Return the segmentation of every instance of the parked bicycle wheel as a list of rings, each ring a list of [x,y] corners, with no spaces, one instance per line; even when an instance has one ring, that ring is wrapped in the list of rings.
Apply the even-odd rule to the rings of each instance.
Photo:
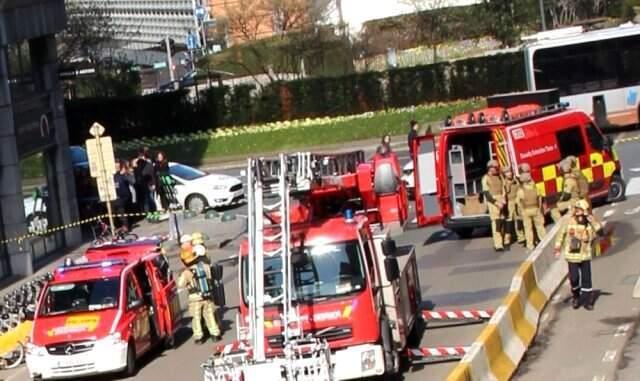
[[[12,369],[17,367],[21,364],[24,359],[25,352],[24,347],[21,343],[18,343],[16,347],[10,352],[6,353],[0,357],[5,369]]]

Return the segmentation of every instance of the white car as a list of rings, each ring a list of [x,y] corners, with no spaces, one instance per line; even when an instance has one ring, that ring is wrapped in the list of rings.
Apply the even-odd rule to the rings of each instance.
[[[403,173],[401,179],[406,185],[408,193],[413,196],[415,190],[414,169],[413,161],[409,161],[404,165],[403,169]]]
[[[186,165],[170,162],[169,165],[169,171],[171,176],[176,182],[176,192],[179,203],[188,209],[201,214],[207,207],[227,207],[242,202],[244,198],[244,188],[240,179],[232,176],[220,174],[210,174]]]

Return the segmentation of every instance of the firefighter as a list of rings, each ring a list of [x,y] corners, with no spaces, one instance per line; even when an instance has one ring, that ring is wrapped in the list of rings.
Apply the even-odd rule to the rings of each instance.
[[[551,216],[554,222],[557,223],[565,212],[571,209],[576,202],[580,200],[579,193],[579,188],[577,180],[571,169],[571,165],[568,161],[564,160],[559,163],[559,167],[563,175],[563,189],[555,206],[551,210]]]
[[[518,189],[519,189],[520,185],[519,181],[515,178],[510,166],[505,166],[502,171],[505,190],[505,194],[507,201],[506,222],[504,240],[504,245],[510,245],[512,242],[512,234],[515,232],[518,242],[521,243],[525,241],[524,231],[521,228],[521,214],[516,201]]]
[[[583,173],[578,167],[578,159],[574,156],[568,156],[565,160],[571,167],[571,171],[576,180],[578,187],[578,197],[585,200],[590,203],[589,194],[589,181]]]
[[[569,220],[563,225],[557,236],[555,244],[555,254],[557,258],[562,254],[568,263],[570,280],[572,295],[572,305],[574,309],[580,308],[580,297],[584,295],[585,303],[585,309],[589,310],[593,310],[594,298],[592,284],[591,267],[592,247],[597,233],[601,228],[598,222],[589,212],[589,204],[584,200],[580,200],[573,206],[573,214]]]
[[[487,203],[490,216],[494,247],[496,251],[504,251],[504,246],[503,235],[505,222],[504,213],[506,204],[503,181],[499,172],[499,163],[495,160],[490,160],[487,164],[487,174],[483,177],[482,182],[483,195]]]
[[[179,288],[187,288],[189,294],[188,297],[189,311],[192,318],[192,325],[193,337],[196,344],[203,344],[205,341],[202,329],[202,319],[204,318],[207,328],[212,339],[215,343],[221,339],[221,333],[215,318],[215,307],[211,297],[213,292],[211,270],[206,257],[206,250],[202,244],[202,236],[195,235],[196,239],[189,235],[183,235],[181,238],[181,252],[180,257],[185,267],[183,271],[180,275],[177,282]]]
[[[546,233],[544,225],[544,215],[542,212],[542,197],[539,193],[536,186],[528,172],[524,172],[520,174],[520,181],[521,185],[517,192],[517,203],[523,222],[526,241],[526,246],[527,250],[532,250],[535,246],[534,228],[539,241]]]

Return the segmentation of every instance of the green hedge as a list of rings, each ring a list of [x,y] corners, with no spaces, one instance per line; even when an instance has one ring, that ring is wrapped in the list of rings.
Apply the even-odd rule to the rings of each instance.
[[[399,108],[414,105],[486,96],[494,94],[522,90],[526,88],[523,57],[522,53],[509,53],[459,61],[391,70],[383,73],[371,72],[354,74],[338,77],[317,77],[301,80],[271,83],[258,91],[253,85],[240,85],[233,87],[210,88],[199,97],[199,102],[193,103],[187,100],[185,92],[164,93],[141,97],[72,100],[67,102],[67,115],[72,144],[82,144],[87,137],[87,129],[95,120],[103,123],[116,141],[129,140],[146,136],[160,136],[214,129],[218,127],[256,124],[276,121],[358,114],[389,108]]]

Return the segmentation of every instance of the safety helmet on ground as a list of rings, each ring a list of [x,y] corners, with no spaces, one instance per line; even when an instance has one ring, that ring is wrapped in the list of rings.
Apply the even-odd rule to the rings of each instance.
[[[196,260],[196,254],[195,254],[193,249],[183,249],[180,254],[180,258],[183,263],[188,266]]]
[[[519,176],[520,181],[524,183],[528,182],[532,180],[531,174],[528,172],[521,172]]]
[[[585,200],[581,200],[577,201],[574,207],[577,209],[580,209],[585,212],[588,212],[590,208],[589,203]]]
[[[495,160],[489,160],[487,164],[487,168],[499,168],[499,163]]]

